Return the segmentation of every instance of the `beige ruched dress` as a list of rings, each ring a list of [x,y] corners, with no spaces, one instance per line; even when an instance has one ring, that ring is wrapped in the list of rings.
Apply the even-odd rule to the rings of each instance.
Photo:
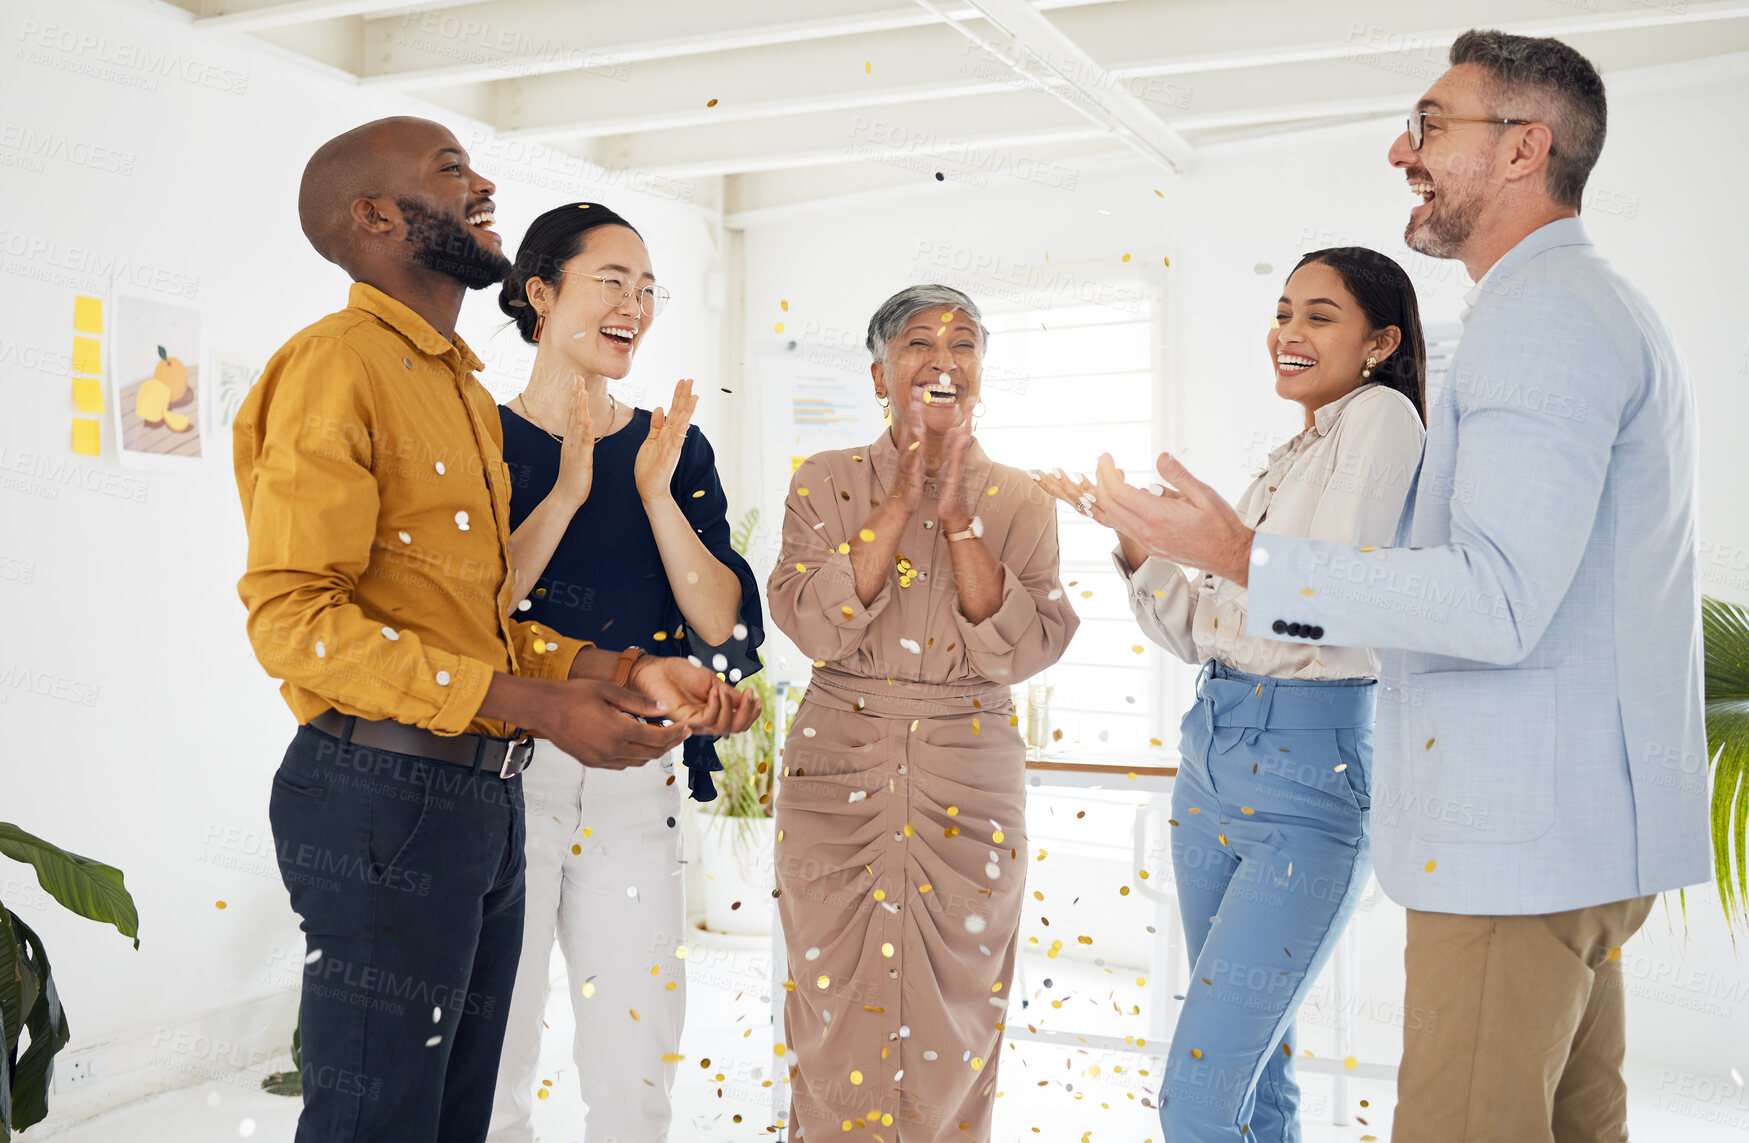
[[[1057,661],[1079,623],[1059,583],[1055,506],[1022,471],[993,463],[973,440],[964,463],[984,528],[982,539],[1004,568],[1000,610],[977,625],[962,614],[933,480],[899,544],[894,570],[867,608],[858,601],[849,556],[839,553],[894,484],[900,457],[889,433],[864,450],[820,452],[797,469],[786,504],[782,557],[767,586],[771,618],[816,665],[790,734],[776,803],[778,904],[794,986],[786,995],[784,1040],[791,1072],[791,1138],[812,1143],[844,1137],[908,1143],[988,1139],[1002,1032],[1014,965],[1026,869],[1024,745],[1012,717],[1009,688]]]

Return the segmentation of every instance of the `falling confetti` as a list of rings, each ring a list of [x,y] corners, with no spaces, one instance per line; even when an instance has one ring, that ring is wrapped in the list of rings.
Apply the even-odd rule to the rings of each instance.
[[[707,108],[716,106],[718,104],[718,100],[715,98],[711,98],[713,99],[708,100],[706,106]]]

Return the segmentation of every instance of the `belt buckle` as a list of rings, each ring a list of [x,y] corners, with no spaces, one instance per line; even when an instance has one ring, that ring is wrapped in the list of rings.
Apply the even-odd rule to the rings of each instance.
[[[525,733],[519,738],[508,740],[505,744],[505,753],[499,772],[500,778],[507,779],[515,776],[527,768],[532,755],[533,745],[533,737]]]

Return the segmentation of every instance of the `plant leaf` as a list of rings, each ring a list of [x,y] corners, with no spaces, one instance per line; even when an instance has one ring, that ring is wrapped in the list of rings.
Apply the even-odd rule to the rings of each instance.
[[[125,887],[123,873],[115,867],[68,852],[9,823],[0,822],[0,853],[33,866],[42,887],[67,909],[93,920],[112,924],[125,936],[134,938],[134,948],[139,948],[137,908]]]
[[[1709,759],[1713,780],[1710,826],[1721,903],[1729,924],[1749,923],[1749,850],[1746,846],[1746,830],[1749,826],[1749,611],[1733,603],[1709,597],[1702,599],[1702,623],[1705,646],[1705,711]]]
[[[52,1077],[53,1057],[69,1042],[70,1032],[52,977],[50,965],[40,939],[15,913],[10,918],[21,939],[19,947],[27,952],[27,957],[41,982],[41,990],[25,1021],[31,1037],[30,1044],[18,1060],[12,1076],[12,1095],[13,1129],[21,1132],[43,1119],[47,1113],[47,1099]]]

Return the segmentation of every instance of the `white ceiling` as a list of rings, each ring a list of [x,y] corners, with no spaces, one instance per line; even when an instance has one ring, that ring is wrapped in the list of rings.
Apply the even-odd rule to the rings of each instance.
[[[214,37],[249,36],[360,84],[396,88],[493,126],[500,146],[522,153],[575,155],[583,164],[651,179],[722,180],[719,202],[734,215],[806,200],[942,181],[974,182],[1007,173],[1043,182],[1106,160],[1189,174],[1199,153],[1274,135],[1403,113],[1441,70],[1451,39],[1470,26],[1561,37],[1592,58],[1615,88],[1636,76],[1675,79],[1749,69],[1749,0],[1349,0],[1327,5],[1294,0],[425,0],[144,0],[161,10],[168,6]]]

